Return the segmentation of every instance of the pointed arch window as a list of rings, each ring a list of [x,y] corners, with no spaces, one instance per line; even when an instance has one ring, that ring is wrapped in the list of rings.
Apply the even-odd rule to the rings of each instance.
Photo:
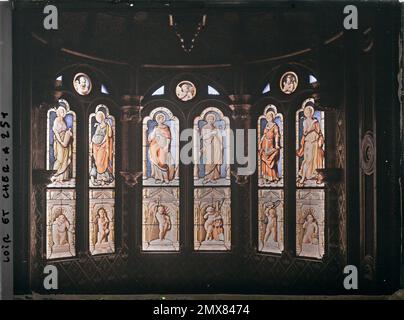
[[[283,115],[277,111],[277,107],[271,104],[265,108],[263,114],[259,116],[257,126],[258,130],[258,184],[259,188],[258,193],[258,235],[259,251],[264,252],[281,253],[284,248],[284,149],[283,143],[284,135],[284,126]]]
[[[150,114],[143,119],[143,180],[142,221],[142,250],[147,251],[179,251],[179,186],[179,121],[168,108],[162,107],[157,107],[150,112]]]
[[[76,255],[75,243],[76,221],[76,137],[77,128],[75,112],[71,110],[68,102],[64,99],[60,99],[55,107],[50,108],[47,113],[47,149],[46,164],[47,170],[54,171],[46,191],[46,255],[47,259],[52,259],[68,257],[72,257]]]
[[[315,109],[314,99],[310,98],[304,101],[301,108],[296,113],[296,171],[297,175],[296,180],[296,252],[298,256],[310,257],[319,259],[323,257],[325,250],[325,187],[321,170],[325,168],[325,113]]]
[[[89,171],[89,237],[90,251],[92,255],[111,253],[115,252],[115,150],[116,133],[115,122],[115,118],[109,113],[109,109],[105,104],[100,104],[95,108],[94,112],[89,115],[89,161],[88,165]]]
[[[231,160],[230,141],[231,137],[230,120],[218,108],[212,107],[208,107],[198,116],[194,120],[194,187],[194,250],[201,251],[227,251],[231,249],[231,210],[230,167]]]
[[[325,252],[325,203],[326,195],[323,170],[325,169],[325,111],[316,110],[313,97],[304,100],[300,108],[296,111],[293,128],[296,136],[295,154],[290,154],[290,148],[284,149],[284,129],[287,124],[283,114],[279,112],[276,106],[271,104],[265,107],[264,112],[257,118],[258,146],[258,251],[265,253],[282,253],[285,247],[285,194],[295,194],[296,214],[289,212],[288,220],[295,216],[296,222],[295,229],[296,247],[296,256],[321,259]],[[296,156],[296,178],[290,177],[285,181],[285,158]]]

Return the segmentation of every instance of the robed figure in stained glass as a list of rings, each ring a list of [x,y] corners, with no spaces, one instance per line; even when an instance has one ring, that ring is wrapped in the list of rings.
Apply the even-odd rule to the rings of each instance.
[[[297,156],[302,159],[302,160],[298,174],[298,186],[303,186],[306,180],[315,180],[318,184],[322,183],[321,178],[317,170],[324,168],[324,138],[319,120],[315,117],[314,102],[308,101],[304,107],[303,112],[304,116],[303,125],[303,130],[300,143],[300,147],[297,151]]]
[[[90,178],[93,185],[96,186],[108,184],[114,180],[113,174],[114,156],[114,145],[113,122],[112,117],[106,117],[104,111],[98,110],[95,115],[96,122],[94,125],[95,131],[91,139],[92,165],[90,173]]]
[[[223,162],[223,143],[221,133],[215,125],[216,120],[215,115],[212,113],[206,116],[207,124],[203,126],[201,130],[202,144],[202,154],[205,161],[205,169],[204,184],[209,182],[213,183],[221,177],[221,166]]]
[[[53,123],[52,129],[53,135],[53,150],[54,160],[53,168],[56,172],[51,179],[52,182],[60,182],[69,180],[72,176],[72,170],[71,166],[72,160],[72,150],[73,134],[71,128],[68,127],[65,119],[66,113],[66,109],[62,105],[57,108],[56,113],[56,117]]]
[[[151,164],[151,176],[155,179],[155,183],[168,183],[175,178],[175,171],[174,160],[171,154],[171,144],[172,138],[170,128],[169,126],[165,124],[166,119],[164,113],[158,113],[156,117],[157,126],[154,127],[148,138],[149,146],[149,157]]]
[[[267,183],[279,181],[278,167],[278,163],[280,155],[280,131],[278,126],[275,122],[275,114],[273,111],[269,111],[266,115],[267,124],[265,128],[261,139],[259,143],[259,158],[261,162],[261,173],[263,177]]]

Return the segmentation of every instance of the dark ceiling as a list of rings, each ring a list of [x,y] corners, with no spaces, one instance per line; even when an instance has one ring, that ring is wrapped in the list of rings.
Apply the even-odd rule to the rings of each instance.
[[[59,48],[63,48],[100,58],[136,64],[222,64],[263,59],[285,55],[321,44],[341,32],[343,15],[325,7],[314,10],[307,8],[300,10],[289,8],[276,8],[253,9],[249,8],[181,11],[142,10],[129,8],[125,10],[103,11],[98,10],[74,11],[59,11],[59,30],[45,30],[42,24],[43,14],[33,13],[26,25],[36,37]],[[201,21],[203,13],[207,14],[206,26],[202,29],[191,53],[184,52],[180,45],[180,41],[173,28],[169,26],[169,12],[172,12],[180,33],[184,37],[186,46],[190,46],[190,41],[197,27],[197,23]]]

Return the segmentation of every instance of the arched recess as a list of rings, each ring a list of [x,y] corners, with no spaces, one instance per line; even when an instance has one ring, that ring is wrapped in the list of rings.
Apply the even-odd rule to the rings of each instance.
[[[57,80],[57,85],[60,89],[69,91],[75,93],[74,80],[76,75],[81,74],[88,76],[92,83],[92,88],[90,94],[79,96],[79,98],[88,101],[95,98],[100,97],[110,98],[116,101],[119,96],[121,91],[112,80],[110,75],[100,67],[83,63],[76,63],[64,67],[56,71],[54,80]]]
[[[192,101],[193,103],[212,98],[212,94],[210,94],[208,86],[210,86],[219,92],[213,96],[218,97],[228,99],[228,89],[215,80],[201,72],[182,72],[176,73],[170,70],[170,75],[166,76],[166,75],[155,81],[144,91],[144,102],[147,103],[155,98],[158,99],[162,98],[180,102],[180,106],[182,103],[175,94],[177,85],[184,81],[189,81],[196,89],[196,93]],[[164,93],[153,95],[156,91],[164,86]]]
[[[189,210],[194,213],[192,221],[188,221],[187,227],[188,231],[193,233],[188,236],[193,240],[192,248],[195,253],[201,252],[218,251],[223,253],[232,251],[234,247],[238,247],[238,235],[231,232],[232,228],[239,223],[239,217],[232,214],[233,202],[233,181],[231,172],[234,160],[234,124],[230,108],[225,101],[217,99],[206,99],[196,104],[188,116],[188,127],[192,127],[193,147],[193,165],[189,167],[188,173],[190,184],[189,198],[193,199],[193,203],[189,203]],[[217,221],[219,233],[213,233],[214,221]]]
[[[119,108],[114,101],[108,98],[95,98],[87,108],[87,147],[86,151],[87,157],[86,175],[87,180],[85,192],[88,196],[85,224],[88,231],[88,236],[86,240],[86,246],[92,255],[109,254],[116,252],[123,246],[122,239],[122,235],[126,227],[122,215],[122,188],[120,174],[122,163],[121,164],[122,137]],[[103,233],[102,228],[108,230]]]
[[[289,72],[293,73],[298,79],[298,84],[295,92],[297,93],[302,90],[313,89],[313,87],[318,85],[318,83],[311,81],[310,76],[315,76],[319,82],[316,70],[311,66],[309,66],[310,60],[306,64],[295,62],[284,63],[273,66],[259,78],[254,81],[255,85],[251,87],[253,88],[252,93],[257,96],[261,96],[263,95],[276,97],[281,100],[292,98],[292,95],[283,95],[281,88],[281,77]],[[269,83],[270,91],[263,92]],[[263,68],[262,64],[260,67]]]
[[[147,255],[154,252],[178,253],[184,245],[184,231],[182,227],[185,215],[182,204],[185,200],[183,192],[185,185],[184,167],[179,158],[181,145],[180,134],[185,122],[183,111],[171,101],[166,99],[157,98],[145,103],[142,112],[139,135],[140,139],[136,139],[138,147],[136,150],[141,150],[136,158],[137,164],[142,177],[142,182],[139,186],[136,198],[139,202],[136,206],[138,214],[136,218],[137,226],[141,226],[136,239],[142,253],[147,259]]]

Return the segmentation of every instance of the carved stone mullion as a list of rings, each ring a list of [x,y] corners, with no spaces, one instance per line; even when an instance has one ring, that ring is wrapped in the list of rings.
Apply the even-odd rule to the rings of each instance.
[[[251,109],[251,105],[249,101],[251,97],[250,95],[230,95],[229,97],[232,102],[229,107],[232,111],[232,118],[234,119],[237,129],[241,129],[245,130],[244,135],[244,150],[248,150],[248,137],[247,133],[251,126],[251,115],[250,113]],[[231,172],[234,177],[237,184],[240,185],[244,185],[249,184],[250,176],[246,175],[239,175],[237,171],[238,166],[237,164],[233,167],[236,169]]]
[[[141,179],[143,173],[141,172],[125,172],[121,171],[120,173],[123,178],[126,185],[132,188],[136,186],[139,182],[139,179]]]
[[[125,95],[120,99],[122,100],[121,113],[121,118],[120,116],[122,134],[121,135],[121,160],[122,158],[121,170],[124,172],[132,172],[136,166],[136,160],[131,152],[130,144],[133,148],[133,143],[130,143],[132,137],[136,136],[136,127],[141,121],[141,113],[143,108],[141,104],[142,102],[143,96]]]
[[[122,102],[123,102],[121,109],[121,122],[130,122],[139,123],[141,120],[141,112],[143,108],[141,104],[143,97],[143,96],[124,95],[122,98]]]
[[[251,118],[250,113],[251,105],[249,102],[252,96],[248,95],[230,95],[229,97],[232,103],[229,106],[232,111],[232,116],[235,121],[238,128],[248,128]]]

